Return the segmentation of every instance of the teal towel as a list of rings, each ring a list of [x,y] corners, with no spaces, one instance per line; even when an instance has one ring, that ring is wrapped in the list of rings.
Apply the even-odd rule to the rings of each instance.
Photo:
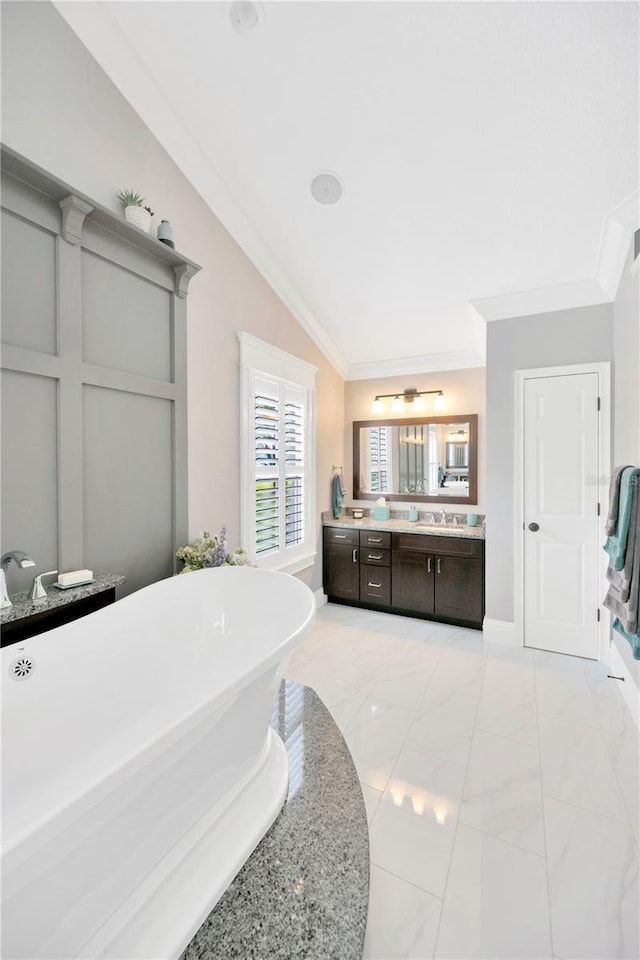
[[[333,476],[332,485],[332,510],[334,519],[340,518],[342,514],[343,496],[341,486],[340,478],[337,474]]]
[[[618,517],[615,532],[607,538],[604,548],[611,558],[611,564],[614,570],[620,570],[624,567],[631,512],[633,485],[640,473],[640,468],[628,467],[623,471],[620,483],[620,489],[618,511]]]
[[[613,628],[623,636],[629,643],[631,647],[634,659],[640,660],[640,627],[635,634],[628,634],[624,629],[619,619],[615,618],[613,621]]]

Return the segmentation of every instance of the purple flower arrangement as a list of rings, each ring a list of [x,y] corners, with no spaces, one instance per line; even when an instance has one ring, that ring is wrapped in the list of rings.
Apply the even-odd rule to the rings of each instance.
[[[205,530],[186,546],[180,548],[176,553],[177,557],[183,564],[180,574],[200,569],[225,565],[243,566],[250,564],[250,559],[247,553],[240,547],[228,553],[226,549],[226,527],[223,526],[218,536],[210,534]]]

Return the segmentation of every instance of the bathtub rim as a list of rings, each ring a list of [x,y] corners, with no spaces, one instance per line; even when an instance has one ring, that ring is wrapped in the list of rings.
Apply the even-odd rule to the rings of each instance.
[[[134,776],[159,758],[165,750],[171,747],[205,720],[208,714],[227,705],[247,686],[268,670],[285,661],[290,651],[310,629],[316,613],[316,602],[312,591],[301,581],[291,575],[263,569],[264,576],[288,577],[296,581],[309,592],[309,608],[304,621],[277,646],[263,658],[258,660],[211,699],[201,704],[175,722],[162,728],[156,736],[136,746],[118,765],[112,764],[97,777],[67,795],[20,829],[16,829],[8,837],[5,831],[6,821],[3,817],[1,867],[3,874],[11,871],[35,854],[42,845],[70,826],[93,807],[100,803]],[[32,639],[37,640],[69,626],[64,625]],[[82,619],[98,617],[105,611],[99,610]],[[175,577],[149,585],[152,589]],[[129,596],[113,605],[126,604]],[[241,567],[228,567],[240,571]],[[144,587],[138,594],[149,588]]]

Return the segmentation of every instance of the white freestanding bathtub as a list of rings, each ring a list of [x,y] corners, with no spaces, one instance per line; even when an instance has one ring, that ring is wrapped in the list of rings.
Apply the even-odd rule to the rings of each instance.
[[[230,566],[196,572],[158,582],[98,612],[2,651],[3,673],[3,958],[154,958],[177,957],[278,814],[286,796],[289,769],[284,747],[268,724],[288,653],[310,628],[316,610],[313,594],[301,581],[280,573]],[[28,677],[16,679],[27,667],[20,660],[32,664]]]

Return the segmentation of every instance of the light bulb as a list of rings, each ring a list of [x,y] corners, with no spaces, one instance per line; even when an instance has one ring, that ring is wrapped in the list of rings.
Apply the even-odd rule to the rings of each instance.
[[[372,414],[381,414],[383,411],[383,402],[379,397],[375,397],[372,403],[371,410]]]
[[[436,396],[435,403],[435,409],[440,410],[444,410],[446,405],[445,398],[443,392],[441,392]]]
[[[391,408],[393,412],[401,412],[403,408],[403,401],[399,396],[395,396],[392,402],[392,406]]]
[[[419,395],[414,398],[413,403],[414,409],[421,412],[424,408],[424,400],[422,396]]]

